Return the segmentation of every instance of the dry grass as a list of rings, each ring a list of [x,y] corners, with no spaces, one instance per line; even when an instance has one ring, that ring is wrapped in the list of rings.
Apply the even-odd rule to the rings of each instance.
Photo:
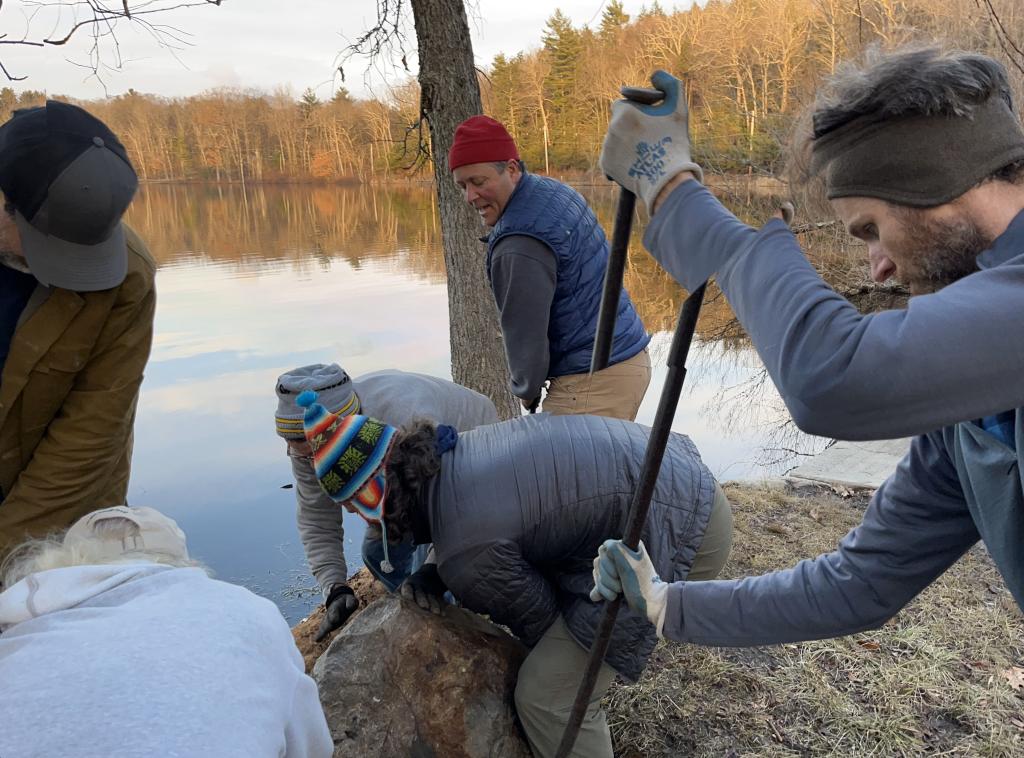
[[[879,630],[837,640],[748,649],[707,648],[671,643],[660,644],[642,681],[634,686],[615,686],[608,696],[609,717],[618,756],[715,756],[892,755],[995,756],[1024,755],[1024,692],[1014,689],[1004,673],[1024,665],[1024,620],[983,548],[975,548],[895,619]],[[767,572],[831,549],[840,537],[860,520],[865,502],[815,491],[791,493],[777,488],[727,486],[735,513],[735,546],[722,578]]]

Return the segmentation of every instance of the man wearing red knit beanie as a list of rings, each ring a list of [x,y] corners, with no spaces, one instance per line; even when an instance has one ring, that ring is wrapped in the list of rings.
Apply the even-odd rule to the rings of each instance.
[[[559,181],[527,173],[512,137],[500,122],[482,115],[469,118],[458,127],[447,159],[455,181],[490,230],[486,262],[488,276],[497,304],[511,378],[511,389],[528,411],[537,409],[546,382],[543,410],[555,414],[591,414],[634,420],[651,378],[647,333],[625,289],[620,296],[609,367],[591,375],[589,369],[608,254],[608,241],[595,216],[579,193]]]

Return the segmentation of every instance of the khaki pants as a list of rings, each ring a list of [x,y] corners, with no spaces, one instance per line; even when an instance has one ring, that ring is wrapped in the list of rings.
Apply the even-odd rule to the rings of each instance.
[[[548,758],[555,754],[571,712],[577,691],[589,654],[570,634],[560,615],[526,658],[520,669],[515,694],[516,709],[535,758]],[[687,580],[707,580],[716,577],[730,554],[732,535],[732,519],[731,506],[716,482],[715,497],[709,523]],[[572,758],[613,758],[612,744],[604,710],[599,703],[616,677],[615,669],[602,663],[587,711],[571,754]]]
[[[543,402],[542,411],[556,415],[597,415],[634,421],[651,379],[651,365],[649,353],[646,348],[633,357],[592,374],[577,374],[551,378]]]

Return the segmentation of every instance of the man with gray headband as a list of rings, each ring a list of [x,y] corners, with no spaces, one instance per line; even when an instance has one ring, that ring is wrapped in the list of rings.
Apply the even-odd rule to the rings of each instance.
[[[278,405],[275,417],[276,432],[286,440],[296,491],[298,529],[309,566],[325,597],[325,616],[316,636],[318,641],[343,624],[357,608],[357,600],[347,583],[348,573],[344,551],[343,509],[320,488],[303,425],[304,408],[296,404],[297,396],[307,389],[317,393],[317,402],[329,412],[341,416],[366,414],[398,428],[418,418],[452,426],[459,432],[499,421],[496,410],[489,398],[453,382],[418,373],[390,370],[375,371],[353,380],[338,364],[314,364],[300,367],[281,375],[276,382]],[[437,604],[444,587],[433,580],[437,573],[431,561],[423,566],[427,553],[426,546],[417,549],[410,541],[389,548],[389,561],[393,569],[386,573],[379,567],[385,556],[379,533],[367,532],[362,545],[362,559],[368,570],[392,592],[402,589],[403,594],[423,605]]]
[[[665,268],[688,290],[714,275],[758,351],[797,424],[807,432],[847,439],[883,439],[916,434],[907,456],[875,494],[860,525],[841,541],[837,550],[784,571],[737,581],[664,584],[644,556],[610,540],[595,561],[595,599],[623,593],[634,608],[643,608],[667,638],[710,645],[758,645],[838,636],[880,626],[978,542],[983,541],[1018,605],[1024,608],[1024,381],[1024,330],[1014,325],[1024,303],[1024,137],[1002,65],[983,55],[920,48],[873,56],[863,68],[842,67],[816,101],[810,145],[812,169],[823,176],[831,203],[851,234],[865,241],[874,279],[898,278],[914,293],[907,308],[863,315],[819,278],[783,220],[772,220],[758,231],[741,223],[695,180],[690,156],[685,95],[677,79],[659,71],[651,80],[667,96],[657,107],[616,102],[601,158],[602,170],[639,196],[654,213],[643,242]]]
[[[138,184],[124,147],[103,123],[79,107],[51,100],[44,106],[19,110],[0,129],[0,326],[0,556],[27,535],[40,536],[53,529],[64,528],[89,510],[125,502],[129,475],[135,407],[151,344],[155,303],[155,265],[142,241],[121,222]]]

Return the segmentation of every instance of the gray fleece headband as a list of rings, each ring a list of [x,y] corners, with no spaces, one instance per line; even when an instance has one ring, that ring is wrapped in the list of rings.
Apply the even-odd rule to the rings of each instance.
[[[1004,166],[1024,159],[1024,132],[1018,119],[998,94],[976,106],[972,116],[917,115],[887,120],[876,115],[863,116],[817,138],[813,143],[811,169],[816,174],[824,171],[828,198],[871,197],[906,206],[929,207],[944,204],[956,198]]]

